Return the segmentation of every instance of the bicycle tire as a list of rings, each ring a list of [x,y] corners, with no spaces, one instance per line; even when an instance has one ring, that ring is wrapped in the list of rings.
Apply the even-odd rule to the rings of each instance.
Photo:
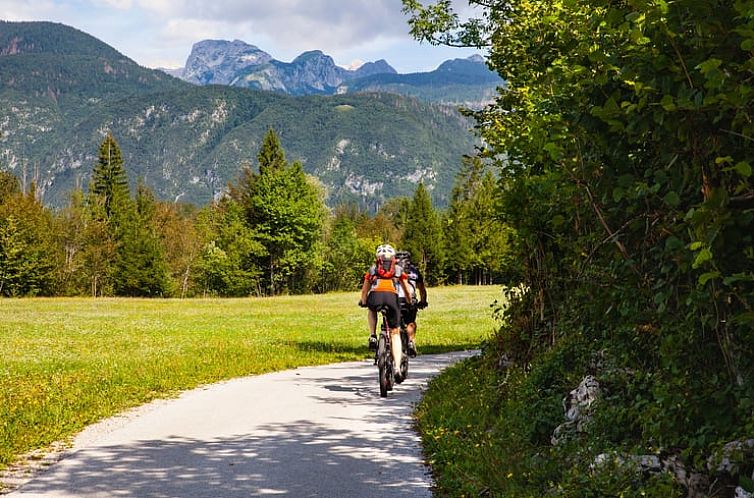
[[[378,340],[377,353],[378,377],[381,397],[387,397],[387,391],[391,388],[390,377],[391,372],[388,363],[388,355],[389,353],[386,342],[385,335],[381,334]]]
[[[405,381],[408,375],[409,366],[408,345],[408,335],[406,330],[402,327],[401,331],[402,355],[401,359],[400,370],[401,382]]]

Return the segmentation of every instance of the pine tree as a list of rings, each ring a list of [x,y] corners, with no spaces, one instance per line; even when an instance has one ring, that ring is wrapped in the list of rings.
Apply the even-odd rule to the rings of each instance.
[[[477,186],[468,206],[470,225],[470,237],[472,252],[474,254],[475,278],[477,284],[491,284],[495,275],[499,275],[501,269],[510,263],[507,259],[510,253],[507,249],[510,230],[499,216],[496,202],[500,195],[500,190],[494,175],[488,170]]]
[[[462,167],[456,178],[452,192],[450,206],[444,218],[445,238],[446,269],[454,282],[463,284],[466,276],[473,267],[478,256],[474,251],[472,240],[472,234],[475,224],[479,225],[479,217],[472,207],[472,200],[479,186],[480,180],[484,167],[480,159],[476,157],[471,158],[467,157],[463,162]]]
[[[286,288],[293,291],[302,291],[309,284],[310,276],[307,271],[315,246],[319,242],[323,228],[326,210],[323,198],[322,188],[305,174],[300,163],[296,162],[290,165],[286,161],[280,142],[273,130],[269,130],[258,153],[259,175],[247,169],[237,188],[239,198],[243,204],[248,224],[255,234],[255,238],[264,246],[267,254],[259,263],[265,268],[268,293],[275,294]]]
[[[263,175],[272,170],[282,170],[286,168],[288,164],[285,158],[285,153],[283,149],[279,138],[271,127],[265,135],[257,156],[259,167],[260,175]]]
[[[433,208],[430,196],[424,185],[420,183],[411,202],[402,241],[402,247],[412,253],[412,259],[427,280],[431,283],[436,283],[442,280],[443,254],[442,250],[443,238],[439,217]]]
[[[117,270],[114,284],[116,294],[126,296],[160,297],[169,295],[171,288],[168,267],[165,261],[164,254],[154,221],[156,200],[151,190],[140,181],[137,187],[137,192],[133,210],[122,221],[118,249]]]
[[[93,171],[91,192],[103,199],[104,215],[111,220],[120,208],[120,204],[128,201],[129,195],[128,181],[120,149],[112,134],[108,133],[100,146],[98,160]]]

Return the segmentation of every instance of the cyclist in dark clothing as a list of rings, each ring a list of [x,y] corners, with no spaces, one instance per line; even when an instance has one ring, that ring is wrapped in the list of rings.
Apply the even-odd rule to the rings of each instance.
[[[410,252],[406,251],[398,251],[396,254],[398,261],[407,276],[407,281],[410,292],[408,295],[404,293],[402,288],[398,289],[398,296],[403,320],[406,325],[409,340],[408,349],[409,356],[415,357],[417,353],[415,342],[416,331],[417,327],[416,322],[417,309],[423,309],[428,305],[427,300],[427,293],[422,274],[412,262]],[[419,290],[419,299],[417,300],[416,290]]]

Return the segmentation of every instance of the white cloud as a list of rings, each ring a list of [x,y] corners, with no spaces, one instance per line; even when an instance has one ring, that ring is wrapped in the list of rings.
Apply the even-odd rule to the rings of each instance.
[[[272,2],[265,0],[232,0],[208,2],[203,0],[136,0],[142,8],[157,15],[170,16],[173,26],[181,24],[197,27],[203,32],[216,32],[216,26],[224,26],[227,32],[245,34],[249,43],[255,43],[254,36],[261,36],[275,40],[281,46],[301,51],[306,49],[327,47],[331,51],[368,43],[378,36],[404,37],[407,28],[399,0],[280,0]],[[175,28],[164,31],[166,35],[177,35]],[[116,2],[129,0],[103,0]],[[238,37],[234,35],[225,38]]]
[[[0,0],[0,19],[10,21],[24,21],[53,20],[67,14],[69,9],[50,0],[42,0],[38,1],[32,0]]]
[[[62,0],[0,0],[0,17],[9,20],[49,20],[68,24],[99,38],[141,64],[153,67],[163,66],[174,67],[183,65],[193,44],[204,39],[239,39],[258,46],[279,60],[291,60],[304,51],[318,49],[332,56],[339,65],[348,66],[354,59],[371,60],[385,58],[400,71],[424,69],[436,66],[445,51],[441,48],[421,46],[408,35],[407,17],[402,13],[402,0]],[[469,11],[465,0],[453,0],[464,14]]]
[[[111,7],[115,8],[119,10],[127,10],[131,9],[134,5],[133,0],[91,0],[94,5],[97,6]]]

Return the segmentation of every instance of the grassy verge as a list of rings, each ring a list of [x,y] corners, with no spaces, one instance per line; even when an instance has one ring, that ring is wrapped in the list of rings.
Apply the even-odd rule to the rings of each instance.
[[[528,370],[512,368],[502,372],[496,364],[496,354],[472,358],[453,366],[431,381],[428,390],[416,412],[426,457],[432,467],[436,485],[435,496],[459,498],[536,497],[546,496],[572,498],[629,497],[651,496],[667,498],[684,495],[667,473],[651,475],[642,480],[629,468],[609,464],[595,472],[593,466],[597,454],[619,446],[595,437],[573,437],[553,446],[550,439],[554,429],[565,420],[561,401],[567,392],[578,384],[581,377],[570,373],[575,350],[566,345],[547,353]],[[614,426],[617,420],[608,416],[595,420],[594,425]]]
[[[357,293],[344,293],[327,295],[223,300],[60,299],[0,300],[0,469],[24,452],[73,435],[88,424],[128,408],[196,386],[234,377],[308,365],[360,359],[367,355],[365,312],[356,307]],[[498,287],[453,287],[430,289],[430,307],[420,313],[417,343],[422,354],[478,347],[481,340],[491,335],[493,327],[489,304],[500,295]]]

